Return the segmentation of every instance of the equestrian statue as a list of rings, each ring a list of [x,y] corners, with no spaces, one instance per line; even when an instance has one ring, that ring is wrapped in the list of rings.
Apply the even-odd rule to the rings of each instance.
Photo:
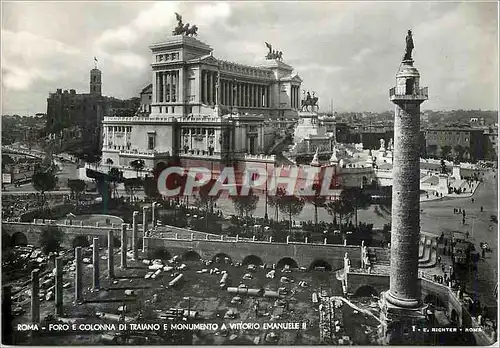
[[[172,32],[172,35],[179,35],[194,36],[198,36],[197,32],[198,28],[196,25],[190,26],[189,22],[184,25],[182,20],[182,16],[177,13],[175,13],[178,24],[174,29]]]
[[[307,91],[307,94],[305,90],[303,92],[303,98],[301,101],[301,111],[311,111],[311,112],[319,109],[319,107],[317,103],[319,98],[315,96],[315,92],[313,90],[312,94],[312,98],[310,93],[311,92]]]

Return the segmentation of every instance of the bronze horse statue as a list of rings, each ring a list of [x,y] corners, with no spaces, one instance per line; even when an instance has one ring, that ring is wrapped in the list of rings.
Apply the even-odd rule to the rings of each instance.
[[[315,106],[317,109],[318,107],[317,103],[319,98],[315,96],[315,92],[312,93],[312,98],[308,91],[307,93],[307,97],[304,98],[301,102],[301,111],[314,111]]]
[[[175,13],[178,24],[172,32],[172,35],[181,35],[183,34],[187,36],[191,35],[192,36],[197,36],[197,32],[198,28],[195,24],[191,28],[189,22],[184,25],[182,20],[182,16],[177,13]]]

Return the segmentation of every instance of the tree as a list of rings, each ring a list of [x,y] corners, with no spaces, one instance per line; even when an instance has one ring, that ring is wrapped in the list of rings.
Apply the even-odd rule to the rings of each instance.
[[[145,195],[150,198],[156,198],[160,196],[158,189],[157,181],[158,180],[153,177],[145,177],[144,181],[143,182]]]
[[[289,215],[289,232],[291,235],[292,229],[292,216],[295,216],[301,213],[305,204],[304,200],[296,196],[287,194],[285,195],[279,196],[279,208],[282,213]]]
[[[15,163],[15,162],[12,157],[8,155],[2,154],[2,169],[5,169],[6,166],[9,166]]]
[[[83,248],[91,246],[87,236],[83,235],[79,235],[75,237],[72,243],[72,247],[74,248],[79,247],[83,247]]]
[[[141,171],[145,166],[145,161],[141,159],[137,159],[130,162],[130,166],[134,168],[136,171],[136,175],[139,176],[139,171]]]
[[[123,181],[123,172],[118,170],[119,169],[114,167],[110,169],[108,173],[108,180],[113,186],[114,197],[116,198],[117,194],[117,188],[116,190],[117,183]]]
[[[463,160],[463,156],[465,151],[464,147],[463,147],[459,144],[457,144],[454,148],[455,155],[455,159],[460,162]]]
[[[213,206],[214,204],[220,196],[220,191],[217,192],[216,195],[211,195],[210,193],[216,182],[215,178],[211,180],[202,186],[198,190],[198,195],[196,199],[198,204],[201,206],[205,206],[205,211],[206,227],[208,230],[208,211],[213,212]]]
[[[447,159],[448,159],[448,157],[451,151],[451,147],[447,145],[441,147],[441,154],[442,158]]]
[[[342,232],[342,222],[345,218],[346,221],[351,216],[353,212],[353,208],[351,204],[347,200],[339,198],[333,201],[328,202],[326,205],[327,212],[334,218],[334,224],[336,224],[336,217],[338,213],[340,224]]]
[[[244,196],[240,195],[234,196],[230,196],[236,211],[240,217],[247,217],[252,214],[255,210],[257,206],[258,200],[259,202],[259,197],[254,194],[251,189],[248,194]]]
[[[314,194],[315,195],[310,196],[306,196],[305,200],[313,205],[315,210],[314,220],[315,222],[315,232],[318,232],[317,228],[318,226],[318,208],[326,206],[325,205],[326,201],[326,197],[322,195],[321,194],[321,185],[317,183],[314,183],[312,187]]]
[[[55,226],[50,226],[50,225],[43,228],[41,234],[39,238],[39,243],[41,247],[43,252],[47,255],[51,252],[55,252],[61,249],[61,245],[64,239],[64,232],[59,228]]]
[[[54,174],[52,168],[46,168],[39,166],[35,171],[32,178],[33,187],[41,193],[42,199],[42,208],[45,203],[45,192],[49,191],[54,190],[58,182],[58,178]]]
[[[144,184],[142,178],[136,177],[138,178],[132,178],[124,179],[124,184],[126,193],[130,195],[131,201],[133,198],[134,192],[145,185]]]
[[[284,189],[280,187],[278,187],[274,195],[269,195],[268,198],[268,204],[275,209],[275,219],[277,223],[279,219],[279,208],[281,197],[285,195],[286,193]]]
[[[78,179],[68,179],[67,184],[71,191],[71,196],[75,198],[77,200],[77,204],[79,202],[80,194],[86,189],[86,185],[85,181]]]
[[[345,201],[347,205],[352,205],[355,216],[355,222],[356,228],[358,225],[358,220],[357,213],[358,209],[365,209],[369,207],[371,203],[371,196],[365,193],[361,188],[357,187],[350,187],[345,189],[341,191],[340,199]]]

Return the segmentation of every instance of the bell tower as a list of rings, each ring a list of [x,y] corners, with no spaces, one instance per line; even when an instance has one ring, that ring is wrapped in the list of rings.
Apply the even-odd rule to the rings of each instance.
[[[102,88],[101,71],[96,67],[90,71],[90,88],[89,93],[92,95],[97,96],[101,96],[102,94]]]
[[[396,86],[390,89],[389,95],[391,100],[395,105],[394,132],[392,213],[391,248],[390,289],[381,296],[383,331],[385,342],[391,344],[403,344],[409,340],[414,339],[414,335],[423,330],[417,330],[422,324],[426,323],[425,308],[421,302],[421,298],[418,271],[418,261],[420,230],[420,157],[419,135],[420,131],[420,104],[429,98],[427,88],[420,88],[420,74],[413,64],[411,53],[414,47],[411,30],[407,32],[406,47],[404,56],[396,76]]]

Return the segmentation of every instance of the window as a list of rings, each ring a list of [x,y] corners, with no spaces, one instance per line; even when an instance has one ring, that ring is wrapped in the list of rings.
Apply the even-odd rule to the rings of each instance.
[[[155,134],[148,134],[148,148],[149,150],[153,150],[155,147]]]

